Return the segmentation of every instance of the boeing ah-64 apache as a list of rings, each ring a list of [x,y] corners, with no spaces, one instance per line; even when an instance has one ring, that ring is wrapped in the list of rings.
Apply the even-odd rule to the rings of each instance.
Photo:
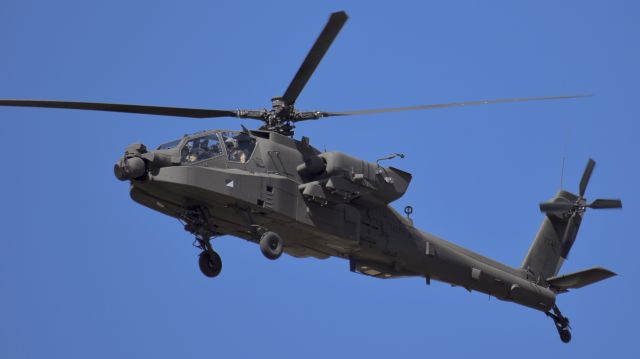
[[[586,209],[621,208],[622,202],[616,199],[599,199],[589,203],[583,196],[596,162],[589,160],[576,195],[561,189],[550,201],[539,206],[546,216],[520,268],[514,268],[485,257],[415,228],[410,218],[411,208],[405,207],[406,218],[389,206],[407,191],[413,175],[397,168],[382,166],[379,160],[373,163],[338,152],[322,152],[312,146],[306,136],[298,140],[293,138],[294,123],[334,116],[357,115],[497,103],[575,98],[580,96],[536,97],[462,102],[346,112],[299,111],[294,108],[295,101],[347,19],[346,13],[338,12],[333,14],[282,97],[273,97],[271,110],[219,110],[99,103],[31,100],[0,100],[0,105],[95,110],[199,118],[232,117],[261,120],[265,124],[256,131],[242,127],[241,131],[213,130],[185,136],[151,150],[142,144],[129,145],[114,168],[117,179],[131,182],[130,193],[133,200],[156,211],[182,220],[185,229],[195,236],[195,245],[200,248],[199,265],[204,276],[215,277],[221,272],[222,261],[212,247],[211,239],[224,235],[231,235],[257,243],[265,257],[275,260],[284,252],[295,257],[313,257],[323,259],[333,256],[348,259],[351,271],[378,278],[421,277],[429,284],[432,279],[484,293],[538,310],[552,318],[563,342],[569,342],[571,338],[568,318],[561,313],[556,304],[556,295],[614,276],[614,272],[598,267],[563,275],[558,273],[574,242]],[[404,155],[394,153],[382,160]]]

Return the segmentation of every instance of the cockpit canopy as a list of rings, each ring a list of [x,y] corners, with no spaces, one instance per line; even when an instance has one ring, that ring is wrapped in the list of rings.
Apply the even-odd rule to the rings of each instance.
[[[158,146],[157,150],[167,150],[172,149],[178,146],[182,140],[180,139],[166,143],[162,144],[163,145]]]
[[[225,145],[228,161],[244,163],[249,161],[255,148],[256,142],[255,138],[239,132],[226,131],[220,133],[221,136]]]
[[[218,157],[226,156],[227,160],[233,162],[246,163],[250,160],[256,145],[256,139],[244,133],[233,131],[216,131],[186,136],[182,139],[173,141],[161,145],[156,149],[161,150],[168,150],[180,147],[180,163],[187,164],[197,163]]]
[[[191,163],[206,160],[223,154],[223,151],[220,145],[220,141],[217,134],[213,134],[189,139],[181,149],[181,163]]]

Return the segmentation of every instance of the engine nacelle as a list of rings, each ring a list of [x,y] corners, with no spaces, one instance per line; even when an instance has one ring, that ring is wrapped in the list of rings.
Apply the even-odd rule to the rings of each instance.
[[[340,152],[326,152],[319,155],[325,164],[325,173],[328,178],[324,185],[328,191],[346,198],[353,198],[370,204],[387,204],[401,197],[406,191],[412,178],[411,174],[392,167],[385,167],[352,157]]]

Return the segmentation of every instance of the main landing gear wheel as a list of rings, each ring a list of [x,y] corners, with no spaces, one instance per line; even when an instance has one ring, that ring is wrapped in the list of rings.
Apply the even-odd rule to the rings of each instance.
[[[262,236],[260,240],[260,247],[261,251],[266,258],[273,260],[278,259],[281,255],[283,251],[283,241],[281,237],[277,233],[273,232],[265,232]]]
[[[552,318],[560,337],[561,341],[565,343],[569,343],[571,341],[572,337],[570,330],[569,322],[568,318],[563,316],[558,307],[555,304],[552,309],[554,313],[547,312],[546,315]]]
[[[200,254],[199,259],[199,266],[202,273],[206,276],[211,278],[215,277],[219,275],[222,269],[222,261],[219,255],[215,251],[211,250],[205,250]]]

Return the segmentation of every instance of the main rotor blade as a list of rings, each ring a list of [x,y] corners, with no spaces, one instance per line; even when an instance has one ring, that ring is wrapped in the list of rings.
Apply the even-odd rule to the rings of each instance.
[[[333,41],[348,18],[347,14],[343,11],[331,13],[329,20],[311,49],[307,55],[304,61],[283,95],[283,101],[288,105],[293,105],[330,46]]]
[[[567,202],[546,202],[544,203],[540,203],[540,211],[545,213],[549,212],[554,213],[561,213],[569,211],[574,205],[573,203]]]
[[[91,110],[141,114],[171,116],[198,118],[231,117],[238,117],[238,111],[233,110],[200,109],[137,105],[87,102],[53,101],[43,100],[0,100],[0,106],[36,107],[47,108],[70,109]]]
[[[585,192],[590,178],[594,169],[596,162],[592,159],[590,158],[585,169],[579,185],[579,191],[580,197],[584,197]]]
[[[622,203],[620,199],[597,199],[592,202],[592,203],[588,205],[589,208],[596,209],[622,208]]]
[[[577,229],[581,222],[581,218],[576,211],[569,219],[566,225],[565,231],[562,239],[561,258],[567,259],[572,246],[574,243],[577,236]]]
[[[353,111],[331,112],[321,112],[324,117],[335,116],[362,115],[393,112],[397,112],[417,110],[424,110],[444,108],[455,107],[460,107],[480,105],[502,103],[524,102],[550,100],[558,100],[580,98],[587,97],[591,95],[570,95],[566,96],[533,97],[523,98],[516,98],[504,99],[486,100],[459,102],[421,105],[413,106],[390,108],[357,110]]]

